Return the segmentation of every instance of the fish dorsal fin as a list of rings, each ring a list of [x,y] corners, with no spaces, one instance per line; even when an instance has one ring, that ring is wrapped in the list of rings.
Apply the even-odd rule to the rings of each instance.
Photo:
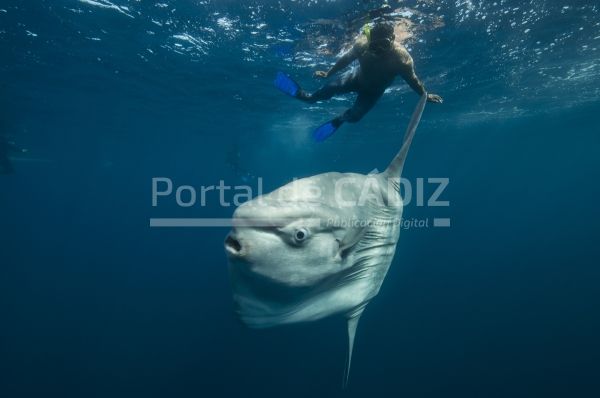
[[[362,313],[364,309],[360,309],[360,311],[354,314],[350,317],[347,320],[348,346],[342,387],[345,389],[348,385],[353,349],[356,331],[359,320]]]
[[[414,111],[407,129],[404,136],[402,147],[386,169],[384,173],[388,178],[397,178],[401,176],[406,157],[417,128],[427,101],[427,93],[424,93],[421,97]]]

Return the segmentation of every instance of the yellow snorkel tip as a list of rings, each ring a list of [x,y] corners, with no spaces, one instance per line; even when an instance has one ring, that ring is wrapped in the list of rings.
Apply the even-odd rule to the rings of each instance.
[[[364,25],[362,29],[363,34],[365,35],[368,41],[370,41],[371,37],[371,28],[369,23],[368,23]]]

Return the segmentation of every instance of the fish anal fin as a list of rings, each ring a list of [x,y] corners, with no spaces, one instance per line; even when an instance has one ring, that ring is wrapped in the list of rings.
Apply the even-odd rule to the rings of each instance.
[[[348,346],[346,360],[343,379],[342,388],[347,388],[349,380],[350,369],[356,332],[359,320],[362,313],[362,309],[357,313],[355,313],[351,316],[347,320]]]

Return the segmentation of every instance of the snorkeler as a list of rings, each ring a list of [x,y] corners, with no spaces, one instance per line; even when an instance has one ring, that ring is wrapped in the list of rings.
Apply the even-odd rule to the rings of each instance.
[[[283,72],[278,73],[275,82],[276,87],[288,94],[303,101],[310,103],[329,99],[336,95],[354,92],[358,94],[354,105],[339,116],[317,128],[312,136],[317,141],[323,141],[333,134],[344,122],[354,123],[359,121],[375,104],[399,74],[414,91],[421,95],[426,92],[423,84],[416,75],[412,58],[406,49],[395,41],[394,27],[386,23],[378,23],[372,28],[365,27],[363,35],[357,39],[352,48],[339,58],[333,67],[328,71],[315,71],[315,77],[326,78],[331,76],[347,67],[355,60],[359,60],[359,67],[351,70],[325,85],[312,94],[301,89],[299,85]],[[428,101],[442,104],[443,100],[438,94],[428,94]]]

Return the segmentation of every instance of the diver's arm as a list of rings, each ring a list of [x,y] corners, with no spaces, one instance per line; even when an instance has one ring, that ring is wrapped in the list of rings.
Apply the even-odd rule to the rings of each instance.
[[[417,94],[422,95],[426,92],[426,90],[423,84],[416,74],[413,61],[411,56],[405,51],[402,55],[403,60],[402,65],[399,73],[402,77],[408,84]],[[439,95],[435,94],[428,94],[428,102],[441,103],[444,101]]]
[[[426,92],[425,88],[423,84],[417,76],[415,71],[414,64],[412,57],[405,50],[399,52],[400,62],[399,74],[417,94],[421,95]]]
[[[315,76],[324,78],[329,77],[345,68],[350,65],[353,61],[357,59],[360,54],[364,49],[365,44],[362,40],[358,40],[349,51],[348,51],[341,56],[330,70],[326,72],[320,71],[315,72]]]
[[[351,64],[357,57],[357,53],[353,47],[351,50],[347,52],[339,58],[332,68],[327,72],[327,75],[330,76],[342,70]]]

